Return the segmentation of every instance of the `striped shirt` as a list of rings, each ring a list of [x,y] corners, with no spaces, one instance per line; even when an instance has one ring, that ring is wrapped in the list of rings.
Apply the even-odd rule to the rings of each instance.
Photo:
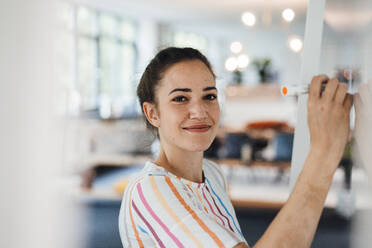
[[[177,176],[151,162],[147,162],[139,174],[132,178],[125,190],[121,206],[119,218],[119,228],[121,240],[124,247],[232,247],[241,242],[246,242],[243,236],[232,205],[227,193],[227,186],[226,181],[218,165],[204,158],[203,165],[204,182],[200,183],[193,182]]]

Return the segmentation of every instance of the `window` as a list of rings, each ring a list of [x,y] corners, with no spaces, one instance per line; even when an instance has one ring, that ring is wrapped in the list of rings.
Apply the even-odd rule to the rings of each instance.
[[[122,106],[133,103],[135,99],[135,85],[133,79],[137,56],[137,50],[135,41],[136,33],[136,24],[132,21],[112,14],[101,12],[85,7],[75,7],[76,22],[74,34],[76,38],[76,89],[79,93],[81,98],[81,106],[83,110],[97,109],[103,101]]]

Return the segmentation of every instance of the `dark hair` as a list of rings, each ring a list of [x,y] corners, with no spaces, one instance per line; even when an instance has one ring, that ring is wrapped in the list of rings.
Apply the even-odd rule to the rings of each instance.
[[[204,63],[214,76],[215,77],[213,70],[210,63],[206,57],[199,51],[195,49],[187,47],[186,48],[168,47],[158,52],[154,58],[150,61],[141,77],[139,85],[137,87],[137,94],[141,108],[143,113],[143,103],[148,102],[157,105],[155,93],[156,89],[166,70],[173,65],[180,62],[194,60],[199,60]],[[157,129],[151,125],[144,115],[147,128],[157,134]]]

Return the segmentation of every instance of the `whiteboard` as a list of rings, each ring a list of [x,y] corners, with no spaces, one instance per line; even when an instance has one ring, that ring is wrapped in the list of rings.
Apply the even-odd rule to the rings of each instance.
[[[310,84],[312,76],[318,74],[322,39],[325,4],[326,0],[319,0],[313,1],[309,0],[308,4],[305,35],[304,40],[304,47],[302,61],[300,81],[298,84],[306,85]],[[290,188],[292,190],[302,169],[310,148],[310,137],[307,122],[307,106],[308,94],[301,94],[298,99],[297,121],[295,130],[290,179]]]

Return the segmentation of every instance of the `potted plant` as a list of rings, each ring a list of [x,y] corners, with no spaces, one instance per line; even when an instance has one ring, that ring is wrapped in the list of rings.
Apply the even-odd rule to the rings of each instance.
[[[265,83],[269,82],[272,78],[271,68],[271,59],[267,58],[258,58],[253,61],[253,64],[255,67],[259,76],[260,81],[261,83]]]

